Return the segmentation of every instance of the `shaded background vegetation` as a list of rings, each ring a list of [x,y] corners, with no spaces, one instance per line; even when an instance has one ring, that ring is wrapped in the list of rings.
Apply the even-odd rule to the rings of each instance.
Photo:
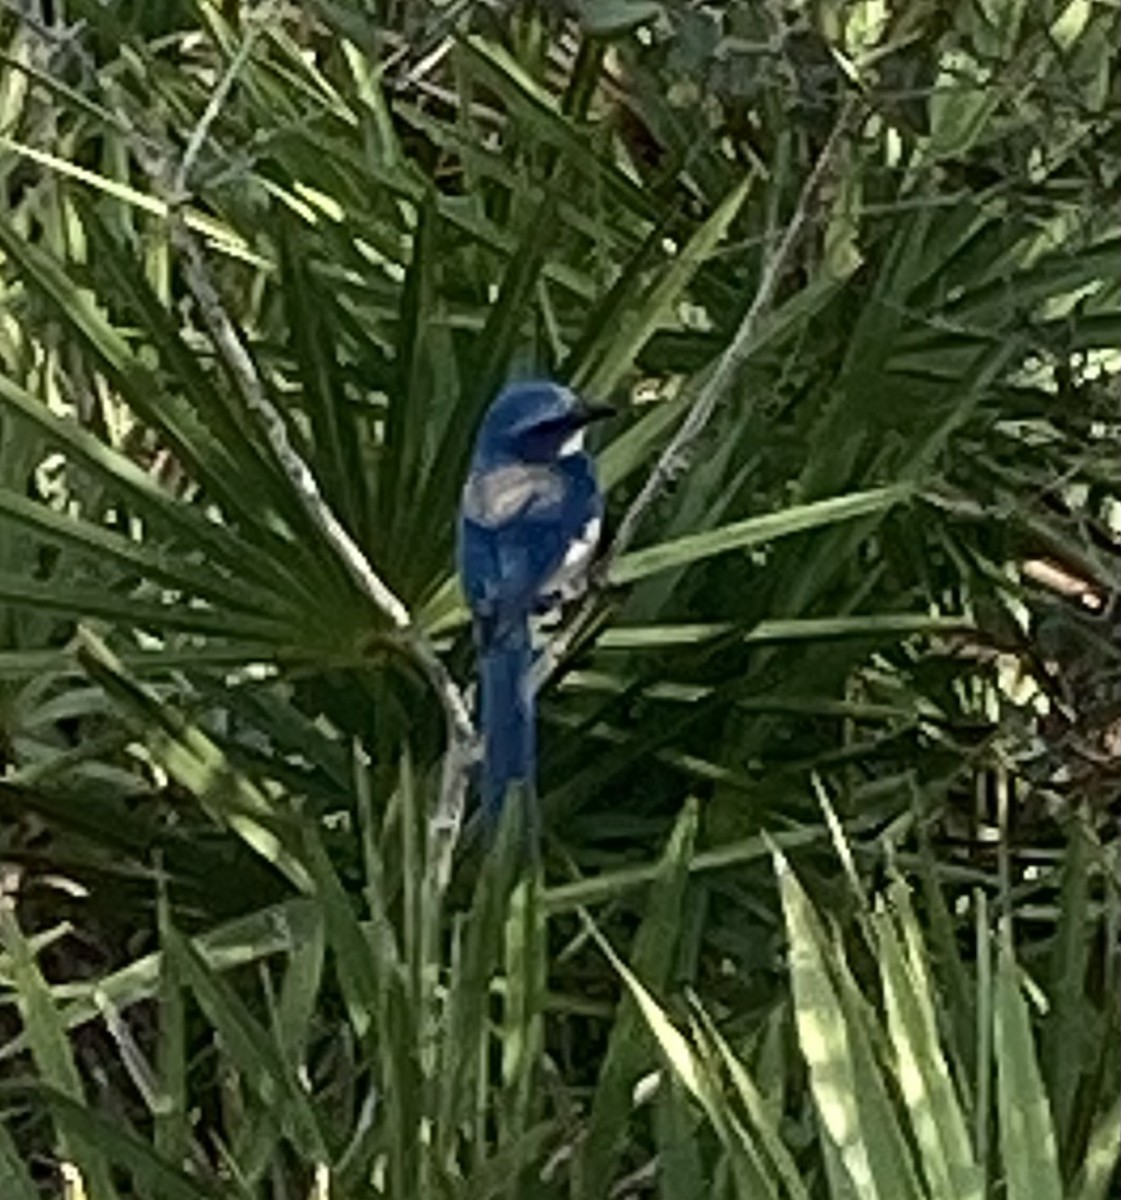
[[[562,1196],[1102,1197],[1109,1194],[1121,1126],[1116,798],[1121,683],[1113,629],[1119,570],[1119,12],[1092,0],[859,3],[307,3],[23,3],[0,14],[0,682],[4,767],[0,793],[3,1193],[106,1196]],[[620,410],[598,449],[615,523],[730,346],[801,203],[806,223],[729,386],[542,696],[542,866],[523,875],[510,848],[484,855],[468,828],[445,879],[437,829],[443,710],[404,642],[345,564],[269,439],[271,412],[337,518],[463,683],[471,676],[470,643],[452,575],[454,512],[476,418],[506,377],[548,372]],[[823,154],[821,187],[799,200]]]

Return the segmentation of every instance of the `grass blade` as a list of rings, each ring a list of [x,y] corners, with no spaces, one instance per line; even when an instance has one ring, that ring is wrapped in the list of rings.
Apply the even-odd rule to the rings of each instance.
[[[920,949],[914,920],[901,880],[892,889],[897,908],[895,915],[881,910],[874,915],[883,990],[886,1002],[888,1030],[895,1053],[895,1069],[920,1153],[920,1161],[932,1200],[981,1200],[984,1182],[973,1156],[963,1109],[954,1089],[948,1065],[941,1048],[926,963],[918,960]]]
[[[89,1137],[80,1120],[74,1117],[74,1110],[84,1113],[86,1101],[83,1086],[59,1010],[16,917],[13,898],[3,895],[0,899],[0,943],[8,956],[17,1005],[37,1073],[48,1087],[66,1099],[73,1107],[55,1115],[59,1154],[62,1161],[76,1166],[94,1195],[112,1200],[117,1196],[99,1141]]]
[[[661,571],[693,564],[713,556],[735,550],[741,550],[796,533],[883,512],[906,499],[910,490],[904,487],[886,487],[834,497],[760,516],[624,554],[614,565],[610,582],[621,585],[631,583]]]
[[[41,1194],[35,1186],[10,1134],[4,1124],[0,1124],[0,1194],[7,1200],[41,1200]]]
[[[670,315],[694,276],[724,237],[746,200],[752,181],[750,174],[733,188],[666,268],[638,305],[632,306],[624,313],[622,327],[610,326],[599,358],[592,367],[584,363],[573,385],[594,396],[608,395],[614,390],[644,346]]]
[[[1121,1155],[1121,1098],[1117,1098],[1109,1110],[1100,1116],[1091,1134],[1082,1165],[1070,1190],[1069,1200],[1106,1200],[1111,1182],[1116,1176]]]
[[[641,1004],[628,992],[618,1006],[592,1100],[587,1128],[575,1165],[575,1196],[592,1199],[602,1193],[604,1181],[612,1178],[630,1117],[632,1089],[649,1062]],[[668,985],[682,921],[682,910],[699,817],[697,802],[691,800],[683,807],[649,889],[646,913],[637,933],[632,954],[632,973],[645,981],[652,990],[661,991]]]
[[[174,929],[168,927],[166,952],[173,956],[184,983],[193,993],[208,1019],[221,1036],[224,1052],[230,1055],[243,1077],[292,1140],[294,1146],[310,1162],[324,1162],[327,1158],[326,1145],[310,1102],[295,1073],[290,1071],[279,1048],[267,1031],[253,1016],[245,1002],[224,977],[214,972],[190,942]]]
[[[158,700],[152,693],[128,677],[105,645],[86,632],[78,656],[85,670],[132,719],[156,760],[199,801],[213,819],[234,831],[248,846],[303,891],[311,885],[303,864],[285,845],[280,832],[285,823],[272,802],[246,776],[234,769],[221,749],[201,729]]]
[[[735,1188],[734,1194],[741,1200],[780,1200],[777,1187],[754,1140],[726,1103],[719,1081],[714,1074],[707,1059],[697,1051],[669,1019],[662,1007],[616,953],[608,941],[586,914],[582,914],[586,927],[623,980],[668,1066],[682,1086],[702,1108],[720,1139],[726,1153]]]
[[[997,1071],[997,1102],[1000,1125],[1001,1160],[1005,1176],[1008,1200],[1062,1200],[1063,1191],[1059,1170],[1054,1125],[1038,1062],[1027,1004],[1021,989],[1019,971],[1013,952],[1010,933],[1006,927],[1000,937],[995,983],[994,1009],[994,1047]]]
[[[811,903],[781,852],[775,850],[774,856],[790,945],[790,968],[799,1041],[808,1065],[817,1113],[855,1194],[863,1200],[896,1200],[903,1197],[918,1199],[922,1194],[907,1145],[890,1102],[871,1040],[870,1011],[847,971],[843,956],[831,950]]]

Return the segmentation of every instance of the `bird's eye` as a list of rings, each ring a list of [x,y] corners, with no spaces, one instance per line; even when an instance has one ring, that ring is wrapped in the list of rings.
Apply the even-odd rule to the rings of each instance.
[[[551,460],[557,456],[561,443],[571,430],[571,426],[560,420],[550,420],[535,424],[519,433],[516,438],[517,451],[525,460],[538,462]]]

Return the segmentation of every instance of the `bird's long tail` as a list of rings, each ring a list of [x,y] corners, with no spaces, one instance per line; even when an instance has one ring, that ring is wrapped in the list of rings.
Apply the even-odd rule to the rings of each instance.
[[[528,622],[524,620],[508,625],[480,646],[480,711],[484,740],[483,784],[482,791],[485,817],[492,828],[496,828],[508,787],[522,781],[529,792],[533,792],[535,751],[534,706],[531,671],[531,643]]]

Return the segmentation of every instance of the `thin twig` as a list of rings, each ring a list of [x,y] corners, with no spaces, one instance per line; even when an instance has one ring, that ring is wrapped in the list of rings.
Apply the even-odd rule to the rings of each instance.
[[[539,681],[548,678],[590,626],[598,609],[599,594],[609,580],[611,569],[633,540],[644,516],[668,483],[681,473],[693,445],[708,424],[716,408],[750,352],[761,318],[770,306],[793,251],[807,223],[817,192],[832,166],[855,110],[856,100],[851,95],[845,101],[831,133],[801,191],[793,213],[778,244],[765,261],[757,291],[732,340],[620,522],[616,534],[595,565],[588,593],[576,614],[547,647],[535,674]]]
[[[428,681],[444,708],[448,739],[440,802],[434,821],[453,842],[463,813],[467,771],[475,753],[475,730],[463,693],[422,631],[414,624],[407,606],[380,577],[327,503],[311,470],[292,445],[283,416],[267,396],[255,366],[224,307],[208,273],[198,241],[174,209],[170,217],[172,241],[182,253],[185,282],[195,300],[217,350],[235,380],[248,409],[259,421],[280,467],[300,499],[305,510],[339,558],[356,586],[395,626],[401,642]]]
[[[247,57],[252,38],[248,35],[192,134],[185,156],[173,172],[174,151],[166,141],[155,152],[150,140],[135,136],[130,139],[137,158],[157,189],[168,197],[169,238],[182,256],[183,276],[217,352],[229,371],[250,414],[258,421],[280,468],[298,496],[302,506],[343,565],[355,585],[394,626],[399,644],[414,662],[437,697],[444,712],[446,735],[439,800],[429,825],[430,852],[438,877],[447,877],[463,816],[469,772],[477,753],[477,736],[466,698],[423,631],[414,622],[408,608],[379,575],[331,509],[312,472],[292,444],[284,418],[268,396],[255,365],[213,283],[199,241],[188,226],[176,201],[183,199],[193,158],[199,153],[236,76]],[[126,128],[135,128],[122,114]]]
[[[756,294],[730,343],[673,437],[662,453],[642,488],[625,513],[614,538],[601,559],[599,570],[607,572],[633,539],[643,517],[666,485],[677,474],[691,447],[709,422],[718,404],[747,357],[763,314],[769,308],[794,247],[800,237],[819,187],[831,166],[849,122],[853,104],[851,100],[843,108],[831,134],[801,192],[794,212],[777,247],[765,263]]]
[[[237,78],[240,74],[266,21],[273,16],[273,6],[269,5],[268,10],[257,19],[250,22],[243,41],[221,77],[190,137],[172,184],[171,204],[182,203],[188,196],[189,176],[214,123],[220,113]]]
[[[255,366],[236,331],[209,276],[200,247],[194,235],[173,215],[172,241],[183,256],[184,278],[220,355],[234,379],[247,407],[260,423],[281,469],[298,494],[307,513],[336,552],[354,582],[392,622],[402,632],[410,628],[411,618],[405,605],[379,577],[326,502],[310,469],[292,445],[283,416],[266,395]]]

